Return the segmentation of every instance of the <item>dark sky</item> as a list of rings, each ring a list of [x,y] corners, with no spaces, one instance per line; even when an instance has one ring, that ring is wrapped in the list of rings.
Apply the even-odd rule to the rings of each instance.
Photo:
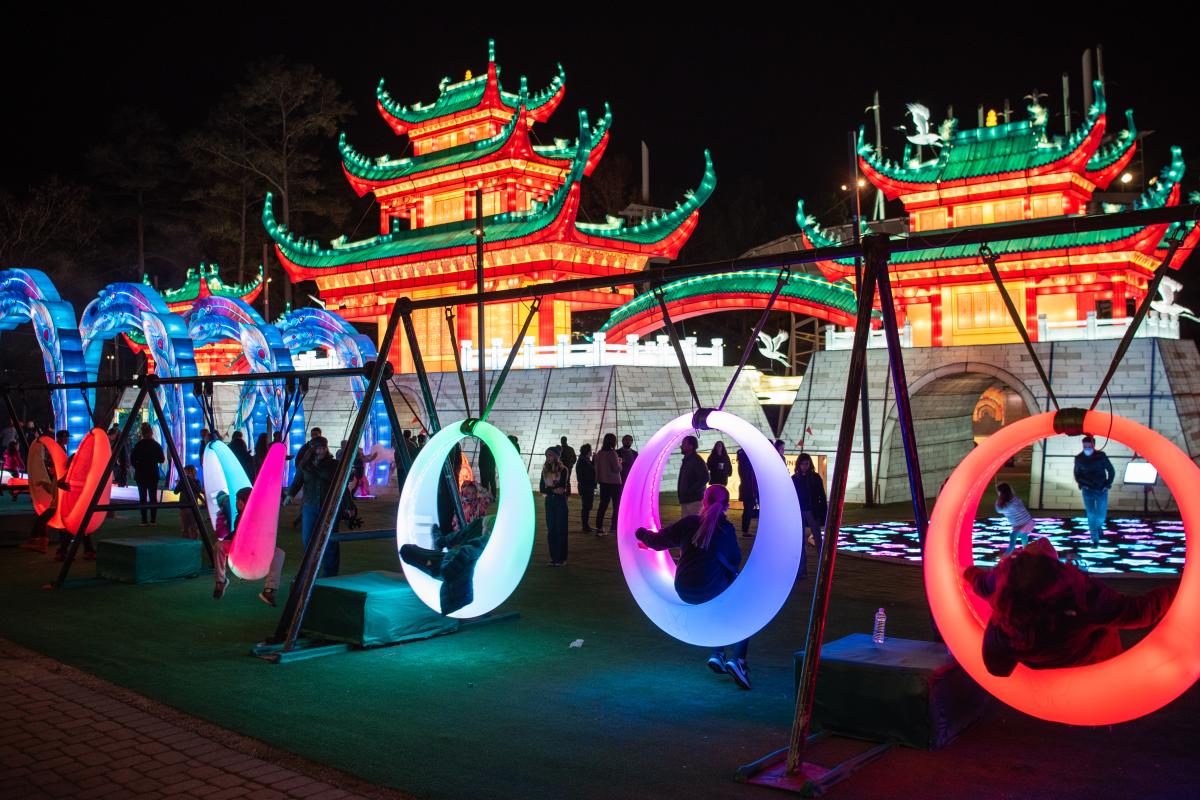
[[[523,72],[533,88],[545,85],[559,60],[567,70],[567,98],[544,135],[572,135],[576,108],[598,110],[607,99],[615,113],[611,148],[636,160],[639,138],[652,146],[654,200],[667,203],[698,180],[706,146],[714,152],[720,191],[744,176],[761,181],[772,202],[767,211],[790,225],[796,197],[817,197],[843,181],[847,160],[844,134],[865,122],[873,89],[881,90],[885,129],[903,122],[903,103],[919,99],[940,117],[951,103],[964,126],[973,126],[977,103],[999,107],[1007,96],[1024,116],[1022,96],[1036,87],[1047,92],[1053,113],[1061,109],[1061,72],[1069,71],[1078,114],[1081,51],[1103,41],[1110,101],[1118,110],[1135,106],[1139,128],[1157,131],[1148,141],[1147,168],[1157,171],[1170,144],[1182,144],[1189,155],[1199,154],[1192,89],[1194,54],[1167,33],[1163,16],[1121,14],[1107,30],[1084,29],[1067,20],[1058,25],[1039,8],[1029,9],[1030,19],[1006,30],[999,26],[1000,8],[985,26],[942,29],[927,21],[944,13],[907,4],[905,14],[868,19],[863,11],[825,20],[802,16],[709,17],[697,5],[693,27],[676,21],[657,23],[617,15],[638,6],[601,6],[593,17],[555,28],[468,21],[462,9],[453,21],[417,20],[397,9],[389,13],[349,11],[328,4],[319,15],[281,12],[266,18],[213,12],[199,17],[133,18],[58,16],[27,22],[23,36],[9,36],[0,52],[10,145],[0,184],[17,188],[51,170],[68,175],[80,169],[81,154],[114,106],[153,106],[180,132],[202,122],[212,101],[241,78],[250,62],[272,53],[312,63],[339,82],[359,112],[347,125],[351,141],[370,154],[401,149],[373,109],[374,85],[384,76],[393,95],[407,102],[433,100],[439,78],[485,67],[487,37],[496,38],[498,59],[511,86]],[[553,7],[519,4],[507,16],[549,19]],[[903,135],[887,129],[884,141],[899,155]]]
[[[1140,5],[1113,16],[1107,27],[1081,27],[1078,17],[1109,19],[1094,6],[1069,5],[1069,14],[1057,19],[1044,7],[978,5],[986,13],[977,24],[943,28],[932,20],[960,15],[941,6],[904,5],[904,12],[871,15],[856,4],[840,17],[759,12],[714,16],[700,6],[672,21],[645,20],[636,5],[591,6],[592,16],[550,27],[535,22],[565,15],[565,5],[505,4],[503,21],[480,19],[456,5],[451,19],[415,18],[398,5],[385,12],[326,5],[316,14],[297,10],[259,16],[212,12],[192,17],[49,16],[27,20],[21,36],[10,34],[0,52],[8,141],[0,186],[18,190],[50,173],[83,177],[83,155],[116,107],[151,106],[180,134],[202,123],[213,101],[239,81],[251,63],[272,55],[313,64],[340,84],[358,112],[346,125],[350,141],[362,152],[400,154],[404,145],[385,127],[374,106],[374,90],[380,76],[401,102],[432,101],[440,78],[485,68],[487,39],[493,36],[506,83],[514,89],[523,73],[534,89],[545,86],[560,61],[567,73],[567,97],[540,137],[574,136],[579,107],[596,114],[608,100],[615,116],[609,150],[638,163],[640,138],[652,147],[652,201],[669,206],[700,179],[703,149],[713,152],[719,183],[708,211],[762,215],[760,227],[774,236],[794,232],[795,201],[803,197],[817,216],[828,210],[848,172],[846,133],[868,122],[872,91],[879,89],[884,109],[885,153],[898,158],[903,147],[904,102],[921,101],[940,119],[952,103],[963,127],[974,127],[977,103],[1000,108],[1007,97],[1024,119],[1024,95],[1036,88],[1048,93],[1052,130],[1061,131],[1061,74],[1069,71],[1074,114],[1081,113],[1081,53],[1102,42],[1112,127],[1124,127],[1123,109],[1133,106],[1140,130],[1156,132],[1144,141],[1146,172],[1155,175],[1167,160],[1169,145],[1181,144],[1192,165],[1184,190],[1196,189],[1200,148],[1194,92],[1194,54],[1171,29],[1169,16]],[[749,185],[759,201],[755,209],[742,202]],[[336,141],[330,139],[327,159],[337,165]],[[1197,304],[1197,286],[1190,286],[1184,300]]]

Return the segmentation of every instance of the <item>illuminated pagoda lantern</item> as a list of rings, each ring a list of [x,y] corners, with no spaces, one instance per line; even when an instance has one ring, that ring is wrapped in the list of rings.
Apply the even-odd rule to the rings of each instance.
[[[1079,126],[1065,137],[1048,134],[1046,109],[1035,103],[1029,107],[1030,119],[999,124],[991,113],[984,127],[960,131],[950,119],[921,146],[928,159],[915,158],[910,145],[901,163],[882,159],[859,133],[859,165],[865,177],[889,199],[900,199],[907,212],[910,235],[1088,213],[1094,192],[1104,190],[1126,169],[1136,150],[1132,112],[1126,112],[1127,128],[1104,143],[1108,119],[1102,84],[1095,82],[1095,101]],[[1178,269],[1196,243],[1200,230],[1191,223],[1155,225],[994,242],[999,271],[1033,339],[1085,338],[1088,324],[1123,324],[1143,298],[1154,271],[1167,255],[1169,240],[1178,235],[1181,240],[1170,266]],[[892,253],[890,268],[900,324],[911,324],[913,346],[965,345],[1020,341],[977,246],[951,246]],[[1149,208],[1178,205],[1184,164],[1179,148],[1173,148],[1171,162],[1132,207]],[[806,244],[818,247],[837,243],[801,207],[797,216]],[[853,282],[853,260],[820,262],[819,268],[831,280]],[[1117,212],[1130,207],[1104,203],[1102,211]]]
[[[698,211],[716,185],[708,153],[700,185],[673,209],[633,226],[613,217],[596,224],[577,220],[582,178],[591,174],[607,145],[611,116],[608,110],[593,123],[580,111],[578,139],[534,144],[531,127],[548,120],[562,102],[566,84],[561,67],[546,89],[531,93],[523,76],[515,93],[503,88],[490,41],[486,72],[457,82],[442,80],[438,99],[427,105],[401,106],[380,83],[376,93],[378,110],[396,135],[407,136],[410,155],[371,157],[359,153],[341,135],[339,143],[345,175],[358,195],[373,194],[380,207],[380,234],[360,241],[336,240],[327,245],[299,237],[276,222],[269,198],[264,211],[264,226],[276,242],[278,256],[293,281],[314,280],[328,309],[351,321],[377,323],[381,334],[395,299],[406,296],[418,300],[475,291],[476,195],[482,193],[486,245],[484,291],[643,271],[650,259],[674,259],[698,222]],[[572,312],[616,307],[633,297],[630,287],[613,291],[568,293],[545,298],[528,333],[537,345],[553,345],[571,333]],[[414,321],[426,366],[432,370],[454,370],[452,342],[442,309],[415,311]],[[486,348],[499,340],[505,350],[512,345],[528,312],[528,303],[489,303],[485,316]],[[456,307],[456,339],[478,344],[474,305]],[[389,356],[399,371],[411,371],[413,362],[401,335]]]
[[[185,283],[178,288],[159,291],[171,311],[185,317],[195,303],[208,297],[221,297],[239,299],[251,305],[261,293],[263,286],[261,266],[255,279],[244,285],[228,284],[220,278],[218,264],[202,264],[196,268],[187,270]],[[197,347],[194,352],[198,372],[203,375],[236,373],[246,371],[242,347],[238,342],[230,340],[210,343]],[[124,335],[134,353],[145,352],[145,340],[139,332]],[[149,276],[143,276],[143,283],[150,285]]]

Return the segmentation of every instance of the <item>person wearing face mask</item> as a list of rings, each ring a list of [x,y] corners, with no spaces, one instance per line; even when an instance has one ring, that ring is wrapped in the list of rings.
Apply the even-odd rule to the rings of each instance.
[[[1096,449],[1094,436],[1085,435],[1082,441],[1083,451],[1075,456],[1074,477],[1082,495],[1089,530],[1093,544],[1099,544],[1101,533],[1105,530],[1108,502],[1108,492],[1115,478],[1115,470],[1107,456],[1103,451]]]

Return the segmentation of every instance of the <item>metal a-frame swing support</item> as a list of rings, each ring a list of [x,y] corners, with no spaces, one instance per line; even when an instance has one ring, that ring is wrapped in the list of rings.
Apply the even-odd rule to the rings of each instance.
[[[817,797],[859,769],[879,759],[893,747],[891,743],[878,744],[841,763],[827,768],[804,760],[806,746],[822,735],[810,736],[820,654],[832,585],[832,580],[860,398],[867,367],[867,341],[875,298],[878,294],[906,460],[915,519],[922,550],[924,546],[928,520],[905,371],[888,269],[889,241],[886,235],[868,235],[861,240],[865,263],[858,300],[857,318],[824,534],[824,543],[819,557],[794,718],[788,746],[739,769],[735,776],[738,781],[768,786]]]
[[[120,510],[178,509],[189,509],[194,516],[209,563],[214,563],[214,546],[215,536],[208,516],[200,510],[200,504],[191,482],[184,473],[184,466],[166,420],[163,408],[155,390],[158,380],[152,375],[146,375],[138,379],[139,391],[133,406],[121,427],[117,442],[112,449],[101,478],[91,496],[80,526],[80,531],[86,531],[94,514]],[[166,448],[166,454],[180,479],[183,498],[177,502],[102,504],[101,499],[115,468],[119,454],[129,440],[132,428],[143,405],[148,397],[150,401]],[[56,580],[43,587],[56,589],[64,587],[82,539],[90,534],[81,533],[73,536]]]

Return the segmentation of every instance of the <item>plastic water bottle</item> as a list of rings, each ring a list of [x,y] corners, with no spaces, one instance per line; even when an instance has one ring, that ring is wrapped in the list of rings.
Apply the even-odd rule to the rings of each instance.
[[[880,645],[884,644],[886,638],[885,633],[887,617],[884,608],[880,607],[874,618],[874,625],[872,638],[875,645]]]

